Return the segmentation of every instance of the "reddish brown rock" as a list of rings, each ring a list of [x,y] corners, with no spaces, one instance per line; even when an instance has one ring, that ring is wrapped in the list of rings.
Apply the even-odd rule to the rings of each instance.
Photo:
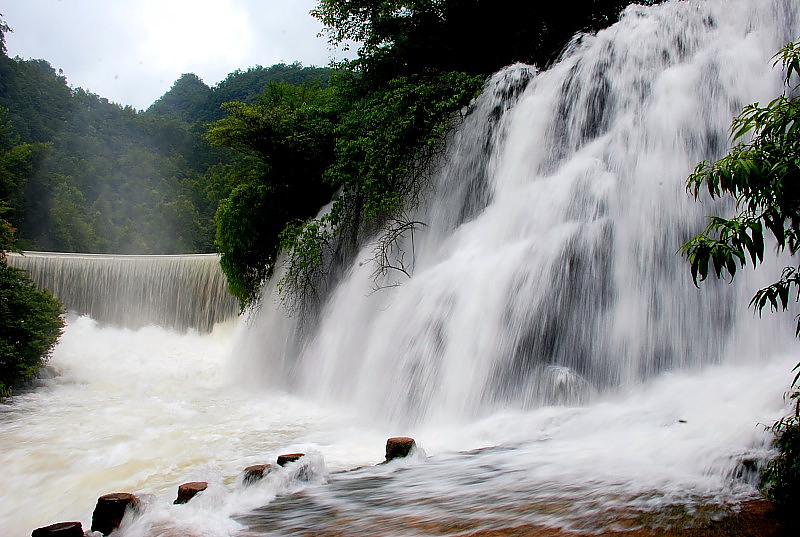
[[[274,466],[271,464],[259,464],[250,466],[244,469],[243,474],[243,482],[245,485],[249,485],[261,480],[264,476],[269,474],[273,470]]]
[[[396,458],[400,458],[408,456],[415,447],[416,445],[414,439],[409,437],[394,437],[388,439],[386,445],[386,463]]]
[[[306,454],[303,453],[295,453],[291,454],[285,454],[278,456],[277,460],[277,464],[282,467],[291,462],[296,462]]]
[[[61,522],[37,529],[32,532],[32,537],[84,537],[84,533],[80,522]]]
[[[173,503],[176,504],[184,504],[191,500],[196,495],[200,492],[206,490],[208,486],[208,482],[189,482],[179,486],[178,491],[178,495],[176,499]]]
[[[135,508],[136,504],[136,497],[130,493],[111,493],[100,497],[93,513],[91,531],[96,531],[108,536],[113,531],[118,528],[128,508]]]

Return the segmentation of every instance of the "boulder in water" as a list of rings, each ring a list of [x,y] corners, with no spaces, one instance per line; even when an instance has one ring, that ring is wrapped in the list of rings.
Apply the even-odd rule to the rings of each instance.
[[[184,504],[191,500],[196,495],[200,492],[206,490],[208,486],[208,482],[189,482],[179,486],[178,491],[178,495],[176,499],[173,503],[176,504]]]
[[[386,447],[385,462],[388,462],[396,458],[400,458],[407,457],[416,446],[414,439],[409,437],[395,437],[387,439]]]
[[[91,531],[108,535],[113,531],[118,528],[128,508],[135,508],[137,501],[135,495],[128,493],[112,493],[101,496],[98,500],[92,516],[92,522]]]
[[[84,534],[82,526],[80,522],[60,522],[44,527],[36,529],[32,532],[32,537],[84,537]]]

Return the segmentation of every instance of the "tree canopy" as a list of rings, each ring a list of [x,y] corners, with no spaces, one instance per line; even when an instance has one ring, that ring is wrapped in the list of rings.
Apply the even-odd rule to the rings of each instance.
[[[289,85],[284,83],[272,83],[256,103],[231,102],[223,105],[229,116],[218,121],[210,128],[207,135],[212,144],[231,148],[254,162],[251,175],[231,192],[230,196],[221,202],[217,214],[217,244],[221,254],[221,265],[228,278],[231,292],[239,298],[243,308],[253,302],[258,294],[261,282],[272,273],[279,249],[281,234],[288,223],[309,218],[331,197],[334,188],[323,180],[323,172],[333,157],[335,121],[339,112],[334,90]]]
[[[297,305],[316,294],[325,261],[349,240],[351,245],[362,230],[378,230],[418,195],[433,157],[439,153],[454,112],[466,105],[482,86],[484,79],[459,73],[430,74],[396,78],[381,86],[371,87],[356,73],[342,72],[332,78],[327,88],[308,88],[275,84],[253,105],[235,101],[224,106],[229,115],[211,126],[207,135],[212,144],[232,148],[245,157],[256,159],[262,171],[232,192],[221,204],[217,216],[217,244],[222,256],[222,266],[243,308],[255,302],[262,282],[272,273],[279,251],[287,252],[287,267],[280,289]],[[315,215],[336,191],[330,211],[315,219]]]

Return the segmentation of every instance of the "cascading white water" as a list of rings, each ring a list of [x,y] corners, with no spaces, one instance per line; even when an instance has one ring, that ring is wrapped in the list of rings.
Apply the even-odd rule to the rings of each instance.
[[[692,201],[682,186],[697,161],[725,153],[730,119],[748,102],[769,100],[782,90],[780,73],[771,67],[771,55],[800,32],[800,11],[793,0],[686,0],[647,8],[631,7],[613,28],[576,40],[560,62],[545,72],[515,65],[495,75],[451,141],[447,161],[436,174],[427,200],[411,217],[428,225],[407,239],[405,263],[414,270],[411,279],[373,282],[368,244],[330,296],[315,326],[298,329],[269,288],[259,312],[236,327],[220,326],[209,334],[103,328],[86,318],[72,318],[50,364],[57,375],[0,406],[0,526],[13,537],[58,520],[82,520],[88,529],[95,497],[108,492],[131,491],[143,497],[143,510],[123,524],[119,537],[302,535],[463,535],[512,528],[564,528],[595,534],[616,530],[702,524],[757,493],[755,467],[770,454],[770,434],[763,429],[787,411],[782,397],[800,354],[792,337],[791,315],[756,317],[745,307],[753,291],[775,276],[781,260],[771,258],[758,272],[743,271],[734,285],[710,281],[694,288],[686,262],[675,253],[684,239],[704,227],[704,217],[726,207]],[[295,450],[312,454],[302,480],[296,467],[277,471],[256,486],[242,487],[240,469]],[[386,436],[412,434],[426,452],[415,459],[378,466]],[[171,504],[179,482],[207,479],[210,489],[185,506]]]
[[[326,305],[320,321],[285,367],[285,353],[250,352],[254,370],[266,370],[271,382],[318,398],[354,404],[404,423],[471,419],[503,408],[529,408],[548,403],[586,401],[594,394],[637,383],[658,373],[774,353],[791,329],[754,319],[744,305],[764,281],[743,273],[734,285],[709,281],[699,290],[692,284],[686,262],[677,252],[682,243],[705,226],[705,216],[726,209],[719,204],[696,203],[683,189],[687,177],[699,160],[718,158],[726,151],[730,121],[746,103],[769,100],[782,91],[780,71],[772,68],[771,55],[800,32],[798,7],[784,0],[764,2],[729,1],[673,2],[653,8],[630,7],[619,23],[595,36],[580,36],[555,67],[537,75],[527,66],[513,66],[495,75],[452,141],[446,163],[436,176],[428,201],[408,218],[427,224],[403,244],[406,265],[413,256],[413,275],[409,280],[372,281],[371,244],[367,244]],[[272,340],[276,331],[265,322],[246,336],[258,342]],[[774,278],[777,272],[769,263],[756,277]]]
[[[234,317],[237,311],[236,299],[227,292],[227,283],[219,265],[219,257],[213,254],[179,255],[131,255],[75,254],[48,252],[25,252],[21,255],[11,253],[8,257],[10,264],[26,270],[39,287],[47,289],[60,299],[68,310],[89,316],[104,323],[131,328],[153,325],[182,330],[190,328],[208,332],[218,323]]]

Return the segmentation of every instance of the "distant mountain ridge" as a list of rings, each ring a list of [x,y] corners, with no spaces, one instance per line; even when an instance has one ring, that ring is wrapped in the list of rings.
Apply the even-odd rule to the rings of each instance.
[[[220,107],[224,102],[237,101],[252,103],[260,96],[270,82],[281,82],[297,85],[319,85],[326,88],[332,69],[325,67],[304,67],[299,63],[286,64],[280,63],[269,67],[256,66],[245,70],[237,69],[213,87],[207,86],[197,75],[190,73],[182,75],[174,84],[170,90],[148,107],[147,112],[185,121],[215,121],[225,116]]]

